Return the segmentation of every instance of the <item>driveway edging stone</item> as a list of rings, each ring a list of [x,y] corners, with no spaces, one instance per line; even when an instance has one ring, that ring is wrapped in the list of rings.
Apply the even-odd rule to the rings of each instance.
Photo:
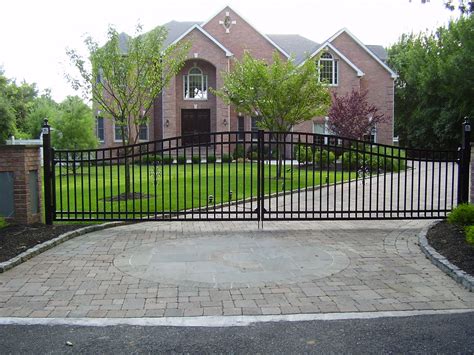
[[[4,262],[0,262],[0,273],[3,273],[41,253],[54,247],[66,241],[81,235],[92,232],[100,230],[125,224],[124,222],[118,221],[114,221],[101,224],[88,226],[64,233],[55,238],[36,245],[30,248],[18,255]]]
[[[457,282],[467,289],[471,292],[474,292],[474,277],[468,274],[455,265],[450,262],[443,256],[430,246],[426,237],[429,230],[441,221],[437,220],[426,227],[420,232],[419,237],[419,245],[422,251],[429,260],[436,266]]]

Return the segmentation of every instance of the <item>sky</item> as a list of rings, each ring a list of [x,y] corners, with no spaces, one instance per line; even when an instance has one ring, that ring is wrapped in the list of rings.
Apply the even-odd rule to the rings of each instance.
[[[322,42],[343,27],[347,28],[365,44],[379,44],[386,47],[396,42],[403,33],[433,30],[458,16],[458,12],[452,12],[444,8],[442,0],[433,0],[423,5],[420,0],[338,0],[231,0],[197,1],[183,0],[165,1],[127,0],[83,0],[79,1],[55,0],[2,0],[2,19],[0,23],[0,65],[8,78],[35,83],[40,91],[51,88],[54,100],[60,101],[69,95],[80,94],[73,90],[64,77],[66,73],[74,73],[65,53],[67,48],[76,49],[87,55],[83,41],[86,35],[90,35],[100,43],[104,43],[108,26],[113,25],[121,32],[133,33],[137,23],[143,24],[144,32],[171,20],[184,21],[207,21],[227,5],[231,7],[261,32],[267,34],[299,34],[317,42]]]

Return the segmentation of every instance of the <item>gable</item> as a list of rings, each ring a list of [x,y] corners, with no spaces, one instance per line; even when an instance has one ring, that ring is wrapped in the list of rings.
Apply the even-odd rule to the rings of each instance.
[[[375,63],[389,73],[392,79],[397,78],[397,74],[382,61],[374,52],[375,48],[370,49],[346,29],[342,29],[329,39],[328,41],[343,52],[350,53],[350,57],[352,62],[364,70],[373,63]]]
[[[326,42],[321,45],[310,55],[308,59],[310,60],[312,59],[319,54],[327,49],[330,53],[331,52],[341,59],[353,69],[356,73],[358,77],[360,77],[364,76],[364,72],[351,61],[342,53],[334,46],[329,42]]]
[[[211,43],[223,51],[227,57],[233,56],[233,53],[231,52],[224,46],[206,31],[203,28],[196,24],[197,25],[194,25],[182,34],[170,44],[174,44],[180,41],[184,38],[185,38],[190,34],[194,33],[198,33],[203,36]],[[195,45],[194,41],[191,41],[193,46],[195,46]]]
[[[267,36],[261,33],[228,6],[202,25],[202,28],[227,48],[233,52],[236,57],[240,59],[246,50],[256,57],[264,59],[271,60],[274,50],[278,51],[284,59],[290,57],[285,51]]]

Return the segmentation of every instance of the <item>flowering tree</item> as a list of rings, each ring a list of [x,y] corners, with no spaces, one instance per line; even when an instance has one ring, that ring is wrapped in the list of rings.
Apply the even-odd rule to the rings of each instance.
[[[362,139],[364,135],[368,134],[371,128],[377,124],[385,120],[385,116],[378,112],[378,108],[368,103],[367,98],[367,91],[357,91],[353,89],[351,93],[343,96],[338,96],[336,92],[333,95],[333,103],[329,111],[328,118],[328,126],[330,131],[339,136],[355,139]]]

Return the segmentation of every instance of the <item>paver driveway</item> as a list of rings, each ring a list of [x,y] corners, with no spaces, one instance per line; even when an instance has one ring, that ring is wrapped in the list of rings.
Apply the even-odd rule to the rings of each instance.
[[[0,316],[35,317],[142,317],[220,315],[239,315],[434,309],[474,308],[474,295],[461,287],[430,263],[422,254],[417,244],[417,235],[430,221],[406,221],[284,222],[266,222],[263,230],[257,228],[257,222],[210,222],[149,222],[112,228],[72,239],[0,275]]]

